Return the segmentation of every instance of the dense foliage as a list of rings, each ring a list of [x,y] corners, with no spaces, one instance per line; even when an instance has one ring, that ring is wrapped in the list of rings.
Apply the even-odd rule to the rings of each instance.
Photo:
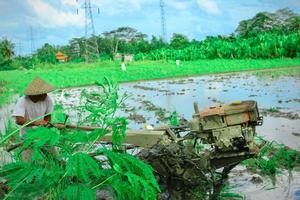
[[[73,131],[66,129],[59,130],[55,128],[43,127],[28,130],[23,138],[23,144],[15,153],[15,161],[0,168],[0,178],[6,180],[9,187],[8,193],[4,197],[4,199],[65,199],[92,200],[99,196],[104,195],[112,197],[116,199],[156,199],[156,193],[161,190],[157,184],[151,167],[140,160],[124,152],[122,142],[126,136],[126,119],[115,116],[116,109],[121,105],[126,97],[119,97],[117,93],[117,86],[106,80],[105,85],[99,84],[101,92],[82,93],[82,102],[85,102],[78,109],[85,112],[84,120],[100,127],[91,132],[87,132],[75,130]],[[112,129],[113,144],[112,148],[98,141]],[[53,120],[58,120],[63,117],[60,109],[57,109]],[[12,134],[9,134],[0,140],[2,144]],[[29,159],[23,156],[25,152]]]
[[[52,46],[50,44],[46,43],[47,44],[44,44],[41,48],[37,50],[36,55],[37,55],[37,59],[41,62],[54,63],[56,63],[56,55],[55,57],[57,50],[58,49],[56,49]]]
[[[169,59],[173,60],[177,59],[184,60],[213,59],[217,58],[236,59],[241,59],[250,58],[254,59],[261,58],[276,58],[289,57],[291,58],[300,57],[300,31],[286,35],[267,32],[268,33],[261,33],[253,37],[246,38],[242,37],[236,37],[232,36],[228,37],[224,36],[213,37],[209,37],[205,40],[200,42],[196,41],[189,43],[186,48],[175,49],[169,47],[155,50],[141,56],[141,53],[136,56],[137,58],[144,57],[145,59],[156,60]]]
[[[14,44],[7,39],[5,37],[4,39],[0,39],[0,70],[10,69],[9,68],[9,67],[12,62],[12,58],[14,54]]]
[[[300,15],[297,14],[286,8],[284,9],[280,9],[273,13],[267,12],[260,12],[256,14],[253,18],[245,20],[242,20],[239,24],[236,30],[237,33],[241,36],[245,37],[254,36],[262,32],[267,32],[280,33],[280,34],[284,33],[288,33],[296,31],[300,29]]]
[[[6,39],[0,40],[0,70],[13,69],[21,67],[26,68],[31,68],[40,63],[57,63],[55,57],[55,53],[60,51],[70,58],[69,62],[83,62],[87,58],[86,54],[91,51],[90,45],[85,45],[94,40],[98,45],[98,49],[92,54],[99,53],[99,60],[113,60],[116,53],[127,54],[133,54],[136,60],[164,60],[169,59],[173,60],[177,59],[184,60],[211,59],[220,58],[232,59],[264,58],[278,58],[287,57],[289,58],[300,57],[300,31],[300,16],[288,9],[282,9],[273,13],[263,12],[256,14],[253,18],[241,21],[238,26],[235,32],[227,36],[209,36],[201,41],[189,40],[184,34],[174,33],[169,43],[164,42],[162,39],[154,36],[148,41],[148,36],[131,27],[120,27],[114,30],[104,32],[102,35],[96,35],[86,40],[84,37],[78,38],[72,38],[67,45],[61,46],[54,46],[47,43],[40,48],[32,56],[13,57],[14,53],[14,45]]]

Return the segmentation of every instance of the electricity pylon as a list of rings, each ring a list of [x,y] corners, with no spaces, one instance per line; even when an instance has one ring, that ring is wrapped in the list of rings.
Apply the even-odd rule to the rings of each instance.
[[[90,0],[85,0],[83,7],[85,10],[85,61],[88,62],[95,60],[97,60],[99,56],[99,52],[98,47],[97,38],[95,34],[94,19],[93,20],[92,8]],[[99,14],[99,10],[98,8],[98,12]]]
[[[20,39],[16,44],[16,46],[15,46],[17,51],[17,55],[20,56],[22,55],[22,49],[23,47]]]
[[[35,46],[34,42],[35,44],[34,40],[35,40],[33,33],[33,29],[30,25],[30,43],[31,47],[30,45],[31,49],[31,54],[32,56],[35,50]]]
[[[166,41],[167,43],[167,37],[166,28],[165,13],[165,9],[164,11],[165,5],[163,0],[160,0],[161,16],[161,28],[162,30],[161,35],[162,33],[161,37],[165,43]]]

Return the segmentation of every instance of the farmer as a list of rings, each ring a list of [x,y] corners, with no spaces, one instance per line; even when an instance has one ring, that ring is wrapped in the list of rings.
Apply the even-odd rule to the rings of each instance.
[[[50,114],[53,110],[53,102],[51,98],[46,94],[54,90],[54,87],[38,77],[36,77],[26,88],[24,92],[25,96],[21,97],[18,101],[13,111],[13,115],[15,118],[16,124],[23,125],[33,120],[35,120],[21,130],[20,134],[23,135],[28,127],[41,126],[45,126],[50,122],[51,118],[51,114]],[[40,118],[36,120],[36,118]]]

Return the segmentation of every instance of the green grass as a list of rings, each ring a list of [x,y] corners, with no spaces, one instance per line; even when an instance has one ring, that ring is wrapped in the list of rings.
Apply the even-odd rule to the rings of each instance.
[[[275,79],[282,76],[296,77],[300,77],[300,72],[299,68],[295,67],[296,68],[284,68],[273,70],[263,70],[255,71],[253,74],[257,77],[263,79],[269,78],[273,78]]]
[[[264,69],[284,67],[300,66],[300,59],[248,59],[236,60],[217,59],[213,60],[203,60],[183,62],[179,67],[176,66],[174,61],[140,61],[129,64],[125,73],[121,71],[120,63],[109,61],[105,61],[87,64],[83,63],[68,63],[62,64],[37,66],[34,70],[22,71],[24,70],[2,71],[0,73],[1,86],[0,95],[0,106],[10,101],[12,96],[17,93],[22,94],[25,87],[34,77],[38,76],[44,79],[58,88],[81,86],[93,84],[97,81],[103,80],[105,76],[113,79],[118,82],[127,82],[141,80],[146,80],[167,78],[174,77],[191,76],[216,73],[239,71]]]
[[[273,181],[275,181],[276,175],[283,171],[283,170],[287,170],[291,173],[293,170],[297,169],[300,165],[300,155],[298,151],[293,149],[291,149],[282,144],[280,144],[274,141],[270,142],[267,142],[260,150],[256,158],[253,158],[243,161],[244,166],[245,165],[254,172],[259,172],[265,175],[267,175],[271,177]],[[261,138],[257,138],[257,140],[261,140]]]
[[[271,108],[267,109],[268,112],[273,113],[280,112],[279,109],[278,109],[274,107],[269,107]]]

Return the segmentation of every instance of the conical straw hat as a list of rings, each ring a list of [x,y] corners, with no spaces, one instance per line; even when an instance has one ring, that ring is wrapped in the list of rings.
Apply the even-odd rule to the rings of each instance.
[[[48,93],[54,90],[55,89],[54,86],[51,85],[45,82],[45,81],[38,77],[36,77],[27,87],[24,92],[25,95],[38,95]]]

